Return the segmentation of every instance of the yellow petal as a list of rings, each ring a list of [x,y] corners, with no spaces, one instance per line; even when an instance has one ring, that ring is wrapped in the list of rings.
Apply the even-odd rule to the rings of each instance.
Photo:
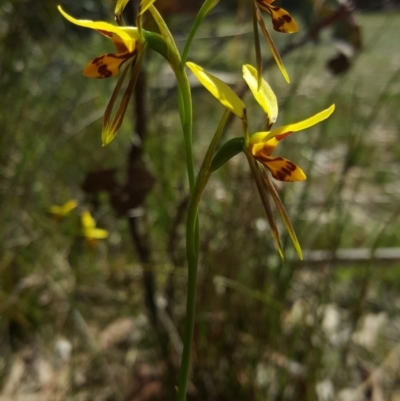
[[[287,83],[291,83],[287,72],[285,68],[282,60],[278,50],[275,45],[264,22],[260,13],[258,9],[257,8],[256,13],[257,20],[265,38],[270,48],[272,54],[283,76]]]
[[[120,16],[122,13],[125,7],[129,1],[130,0],[118,0],[115,7],[114,13],[116,16]]]
[[[272,175],[276,180],[281,181],[289,182],[300,181],[304,181],[306,178],[306,176],[302,169],[291,161],[287,159],[280,157],[272,157],[261,154],[262,155],[256,155],[255,158],[267,167],[271,171]]]
[[[81,223],[84,230],[88,229],[92,229],[95,228],[95,221],[91,215],[89,211],[84,211],[81,216]]]
[[[138,28],[134,27],[118,27],[120,31],[112,36],[112,40],[120,53],[122,48],[118,43],[122,43],[125,45],[125,49],[130,52],[134,51],[140,41],[140,36]]]
[[[61,206],[62,210],[64,215],[70,212],[78,206],[78,202],[77,201],[72,199],[72,200],[67,201],[64,205]]]
[[[262,9],[270,14],[272,21],[274,29],[279,32],[286,33],[294,33],[298,31],[298,26],[296,22],[292,16],[285,10],[279,7],[273,6],[270,5],[271,1],[261,0],[256,0],[256,4]]]
[[[257,70],[249,64],[245,64],[242,69],[243,73],[243,78],[247,83],[256,100],[262,108],[267,115],[269,120],[269,123],[272,124],[276,121],[278,114],[278,106],[276,97],[274,93],[266,81],[262,79],[260,88],[258,85],[258,79]]]
[[[104,34],[111,33],[118,35],[125,44],[128,51],[132,52],[135,48],[136,42],[139,38],[139,36],[137,28],[131,27],[119,27],[109,23],[101,21],[81,20],[76,19],[71,16],[64,11],[61,6],[57,6],[59,11],[67,20],[76,25],[88,28],[97,30]]]
[[[49,211],[50,213],[60,217],[64,217],[74,209],[78,206],[78,202],[75,200],[70,200],[60,206],[56,205],[54,205],[50,206]]]
[[[215,98],[229,110],[243,120],[245,117],[245,106],[243,102],[235,93],[231,88],[222,81],[213,75],[207,72],[201,67],[191,62],[187,62],[186,64],[200,82]]]
[[[279,142],[278,138],[273,138],[265,142],[259,143],[254,144],[251,149],[253,156],[270,156]]]
[[[87,228],[89,229],[84,229],[84,236],[89,239],[104,239],[108,237],[109,235],[108,231],[103,229],[95,228]]]
[[[156,1],[154,0],[142,0],[140,5],[140,9],[139,14],[141,15]]]
[[[134,56],[134,54],[128,53],[124,53],[120,54],[106,54],[96,58],[89,63],[85,68],[82,74],[87,77],[98,78],[107,78],[112,77],[117,75],[122,64],[129,58]]]
[[[332,114],[335,109],[335,105],[333,103],[330,107],[315,115],[302,121],[284,126],[277,128],[272,130],[265,139],[269,139],[275,137],[283,135],[288,133],[301,131],[310,127],[328,118]]]
[[[58,216],[62,215],[62,207],[57,205],[51,205],[48,210],[51,214],[58,215]]]

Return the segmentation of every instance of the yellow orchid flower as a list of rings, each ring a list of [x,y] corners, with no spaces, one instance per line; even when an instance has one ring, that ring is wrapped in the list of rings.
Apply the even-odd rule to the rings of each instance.
[[[296,22],[292,16],[288,12],[282,8],[271,5],[276,0],[255,0],[255,3],[258,8],[263,10],[267,12],[271,17],[273,25],[274,30],[284,33],[294,33],[298,31],[298,27]]]
[[[98,228],[97,229],[95,221],[89,211],[84,211],[81,216],[82,233],[85,238],[90,245],[95,245],[98,239],[103,239],[107,238],[109,234],[107,230]]]
[[[73,210],[78,206],[78,202],[75,200],[71,199],[62,205],[51,205],[49,208],[49,213],[52,214],[55,219],[62,219],[65,217]]]
[[[120,68],[124,62],[135,57],[137,53],[139,42],[139,35],[137,27],[121,27],[105,22],[101,21],[79,20],[74,18],[68,14],[58,5],[58,9],[65,19],[76,25],[96,30],[112,40],[118,52],[105,54],[95,58],[85,68],[83,72],[84,76],[96,78],[107,78],[115,76],[118,74]]]
[[[282,74],[287,82],[290,82],[289,77],[279,53],[272,39],[261,15],[260,10],[266,11],[270,15],[274,30],[283,33],[294,33],[298,31],[298,26],[294,18],[284,9],[273,5],[275,0],[254,0],[254,16],[257,21],[266,40],[270,48],[274,58]],[[256,23],[254,23],[254,31],[255,35],[257,64],[259,71],[259,76],[261,76],[261,62],[260,48]]]
[[[278,106],[276,96],[267,82],[259,78],[257,70],[249,64],[243,66],[243,77],[256,100],[266,114],[268,131],[257,132],[251,135],[247,133],[247,127],[244,133],[245,138],[243,150],[248,160],[257,185],[258,190],[268,218],[279,253],[283,257],[277,226],[273,218],[266,192],[270,193],[282,217],[299,257],[303,258],[300,246],[290,220],[275,188],[266,173],[267,168],[276,180],[289,182],[306,180],[306,176],[302,169],[290,160],[279,156],[272,156],[273,152],[281,140],[296,132],[306,129],[328,118],[334,112],[335,104],[319,113],[302,121],[272,129],[272,125],[276,122],[278,115]],[[246,109],[241,99],[223,82],[194,63],[188,62],[187,65],[204,87],[224,106],[244,121],[246,120]]]
[[[83,74],[88,77],[99,78],[107,78],[117,76],[122,65],[126,65],[119,79],[109,102],[107,106],[103,117],[102,140],[103,146],[107,145],[113,140],[121,125],[137,80],[139,74],[141,61],[146,47],[146,41],[140,29],[140,23],[142,14],[153,4],[155,0],[142,0],[140,4],[138,21],[139,27],[119,26],[101,21],[80,20],[76,19],[68,14],[58,5],[59,12],[70,22],[76,25],[96,30],[113,41],[116,48],[116,53],[108,53],[95,58],[84,69]],[[127,0],[118,0],[115,10],[115,16],[118,23],[122,25],[122,19],[121,15],[127,3]],[[129,82],[126,87],[125,92],[117,104],[118,95],[123,86],[124,79],[129,76],[128,71],[132,63],[134,68],[132,68]]]

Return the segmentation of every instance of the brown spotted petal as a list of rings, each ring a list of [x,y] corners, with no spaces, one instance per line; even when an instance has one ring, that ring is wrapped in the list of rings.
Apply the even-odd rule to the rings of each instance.
[[[255,0],[258,7],[270,14],[272,21],[274,30],[279,32],[286,33],[294,33],[298,31],[298,26],[296,22],[292,16],[285,10],[279,7],[271,5],[272,1],[264,0]]]
[[[114,54],[111,53],[100,56],[91,61],[85,68],[83,72],[83,76],[94,78],[107,78],[112,77],[117,75],[122,64],[127,60],[135,56],[135,53],[124,52],[126,53]]]
[[[128,51],[129,51],[126,44],[126,39],[125,41],[118,35],[112,32],[105,31],[101,30],[98,30],[98,32],[111,39],[113,42],[116,48],[118,53],[124,53]],[[135,44],[134,48],[136,46],[136,42],[137,41],[133,40],[131,42]]]
[[[291,161],[287,159],[280,157],[275,157],[267,156],[263,154],[258,154],[255,158],[270,170],[272,175],[276,180],[281,181],[289,182],[300,181],[304,181],[306,178],[306,176],[302,169]]]

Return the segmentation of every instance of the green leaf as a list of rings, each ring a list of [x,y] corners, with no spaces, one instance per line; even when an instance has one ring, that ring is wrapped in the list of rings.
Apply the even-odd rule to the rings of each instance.
[[[237,137],[230,140],[223,145],[218,151],[214,157],[211,163],[210,170],[213,172],[220,168],[224,164],[233,157],[239,153],[243,151],[244,143],[244,137]]]

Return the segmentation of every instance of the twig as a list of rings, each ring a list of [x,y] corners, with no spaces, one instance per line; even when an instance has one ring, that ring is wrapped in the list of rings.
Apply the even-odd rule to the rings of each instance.
[[[368,248],[350,249],[337,249],[336,251],[330,250],[304,250],[304,260],[298,263],[304,265],[335,264],[343,264],[347,263],[356,264],[363,263],[370,261],[375,261],[381,263],[386,266],[389,263],[398,263],[400,260],[400,247],[394,247],[392,248],[382,248],[372,249]]]

